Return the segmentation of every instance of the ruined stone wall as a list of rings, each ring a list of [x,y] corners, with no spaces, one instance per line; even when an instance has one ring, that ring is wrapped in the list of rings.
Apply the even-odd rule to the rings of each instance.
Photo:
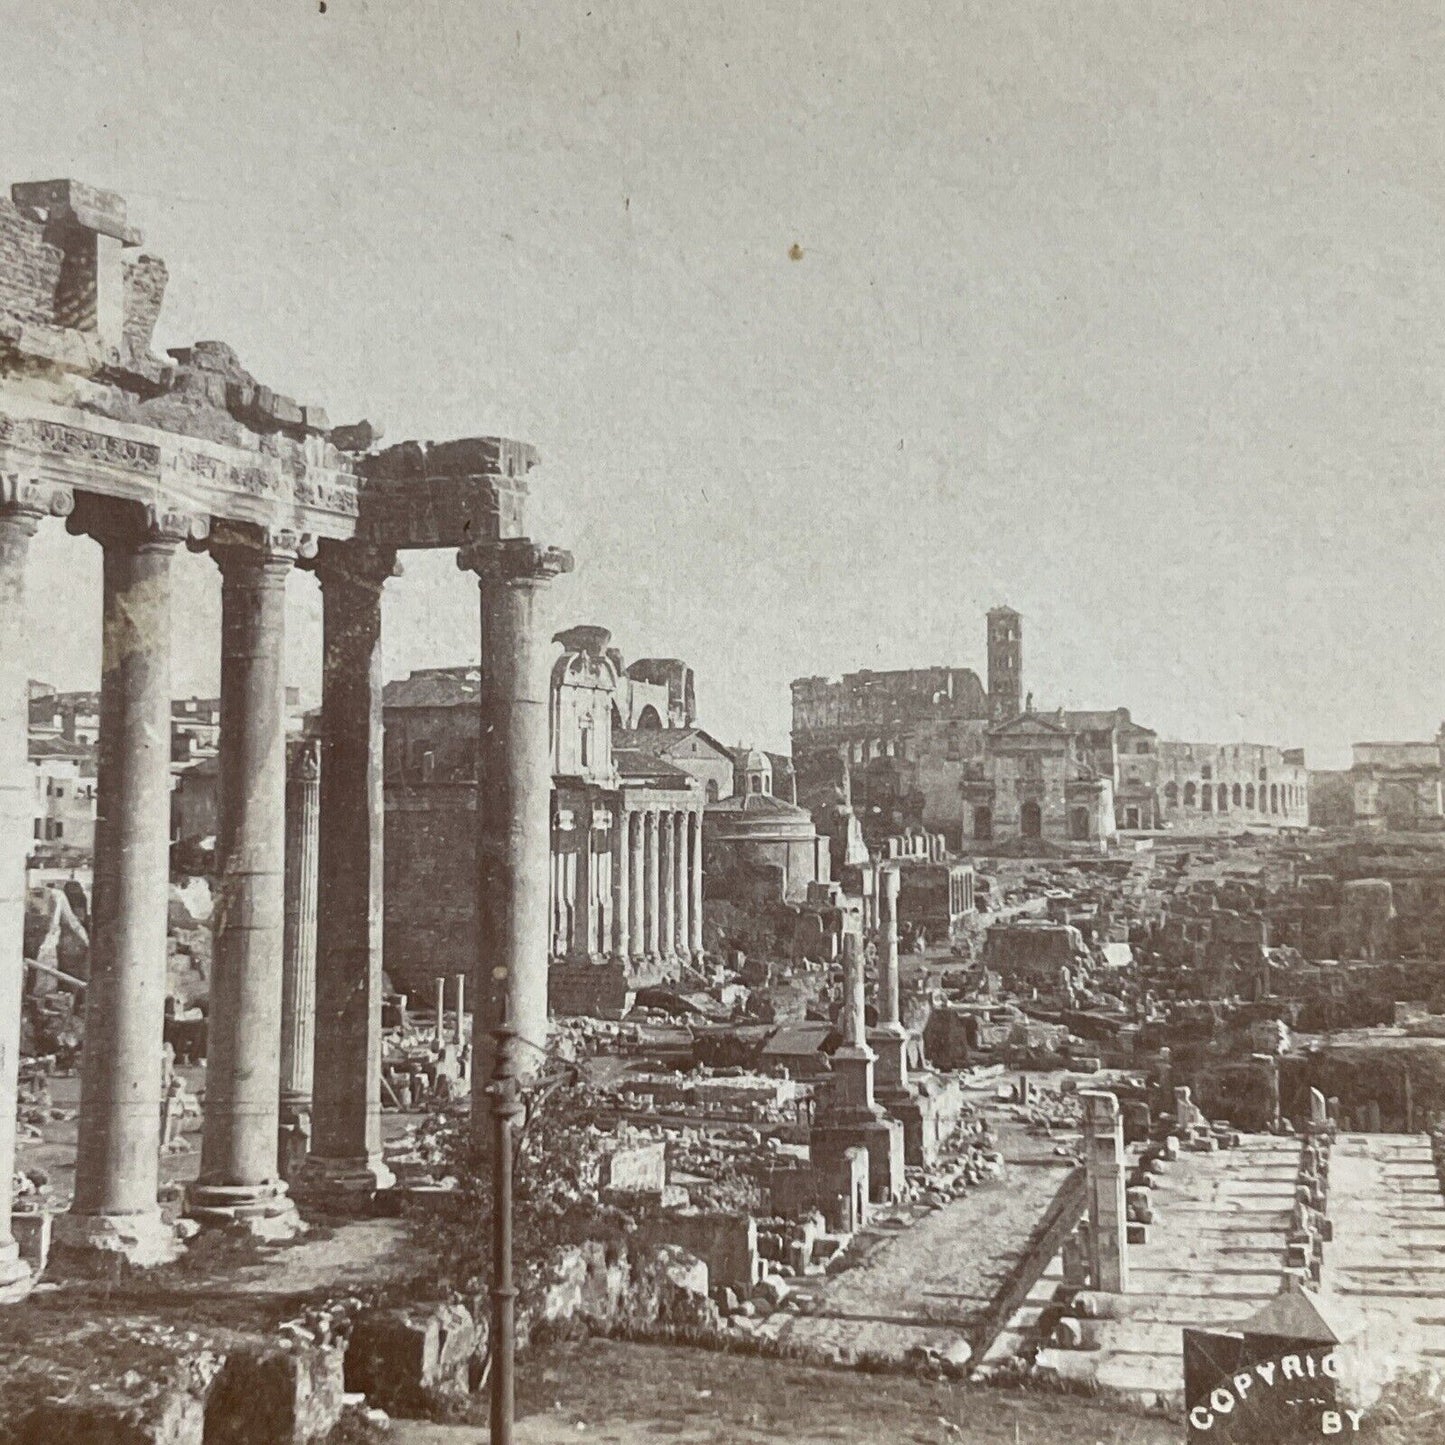
[[[871,729],[881,735],[928,717],[988,718],[988,698],[978,675],[969,669],[936,667],[883,672],[859,671],[834,681],[816,676],[792,683],[794,738],[827,731],[861,735]]]
[[[0,195],[0,312],[26,323],[55,324],[55,302],[63,261],[63,248],[46,240],[43,226],[24,213],[7,198]]]
[[[383,753],[387,787],[395,784],[454,783],[475,781],[480,723],[479,708],[444,705],[433,707],[386,708]]]
[[[1291,762],[1285,751],[1268,745],[1165,742],[1159,744],[1158,773],[1162,815],[1165,826],[1221,831],[1248,825],[1303,826],[1309,822],[1309,773],[1303,762]]]
[[[708,1212],[672,1212],[655,1217],[641,1226],[635,1239],[640,1248],[656,1248],[670,1244],[679,1246],[707,1264],[711,1282],[715,1285],[751,1287],[760,1276],[756,1220],[750,1215]]]
[[[478,945],[476,926],[476,789],[472,785],[431,785],[425,788],[387,787],[384,846],[384,959],[386,971],[396,989],[427,999],[434,978],[470,970]]]

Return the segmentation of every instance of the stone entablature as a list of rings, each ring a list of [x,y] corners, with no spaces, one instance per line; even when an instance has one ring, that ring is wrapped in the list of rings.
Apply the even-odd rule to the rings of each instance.
[[[318,538],[347,539],[356,533],[359,509],[358,487],[351,460],[317,438],[296,448],[300,455],[277,455],[122,422],[73,407],[54,405],[0,379],[0,471],[9,497],[18,486],[45,490],[47,510],[56,511],[52,498],[83,491],[160,510],[228,520]]]

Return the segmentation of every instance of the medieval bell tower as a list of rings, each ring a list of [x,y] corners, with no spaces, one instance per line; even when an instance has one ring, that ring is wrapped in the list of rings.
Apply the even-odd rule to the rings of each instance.
[[[1007,606],[991,609],[987,615],[987,662],[990,717],[996,724],[1014,718],[1022,712],[1022,620],[1020,614]]]

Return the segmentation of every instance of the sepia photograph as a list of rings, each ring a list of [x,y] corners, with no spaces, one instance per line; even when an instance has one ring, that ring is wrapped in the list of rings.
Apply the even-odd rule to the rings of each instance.
[[[131,0],[0,0],[0,1445],[1431,1445],[1445,1434],[1445,15],[1438,0],[738,0]]]

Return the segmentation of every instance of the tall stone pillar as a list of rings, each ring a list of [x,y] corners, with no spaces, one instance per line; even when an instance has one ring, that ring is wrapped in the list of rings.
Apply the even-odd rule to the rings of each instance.
[[[298,745],[289,763],[286,800],[285,905],[283,933],[282,1008],[280,1100],[282,1146],[281,1167],[285,1178],[300,1164],[310,1141],[314,1063],[319,811],[319,742],[309,736]]]
[[[661,958],[671,958],[675,952],[675,895],[676,843],[674,821],[675,816],[669,809],[659,813],[659,852],[660,856],[658,953]]]
[[[847,931],[842,937],[843,959],[843,993],[839,1024],[844,1039],[831,1058],[832,1070],[838,1077],[835,1093],[839,1109],[871,1112],[874,1108],[874,1055],[867,1042],[865,1028],[866,1020],[864,966],[857,936]]]
[[[0,470],[0,613],[7,621],[0,633],[0,1300],[12,1299],[30,1287],[30,1270],[20,1255],[11,1227],[12,1193],[14,1172],[21,1007],[24,978],[23,937],[34,784],[27,764],[28,684],[24,645],[26,638],[26,567],[30,540],[44,515],[64,515],[71,507],[70,494]]]
[[[809,1145],[813,1164],[831,1175],[848,1149],[860,1145],[868,1150],[870,1195],[876,1202],[900,1198],[905,1182],[904,1129],[899,1120],[887,1117],[874,1098],[874,1055],[865,1038],[864,965],[858,935],[847,931],[842,939],[844,976],[842,1005],[839,1022],[843,1040],[829,1061],[835,1080],[822,1112],[811,1131]]]
[[[491,1031],[504,1023],[516,1031],[515,1057],[520,1076],[531,1077],[544,1061],[547,1036],[548,966],[547,937],[551,778],[549,737],[550,629],[544,624],[544,586],[550,579],[573,568],[571,554],[521,537],[469,546],[459,554],[459,565],[479,575],[481,598],[481,723],[478,780],[478,946],[473,1073],[473,1127],[485,1143],[491,1114],[488,1095],[495,1039]]]
[[[323,640],[319,861],[320,893],[316,995],[316,1068],[312,1150],[300,1185],[305,1195],[335,1204],[357,1203],[395,1182],[383,1161],[381,1133],[381,1013],[383,982],[383,848],[384,814],[382,737],[381,612],[383,585],[398,571],[395,550],[330,542],[321,545],[314,566],[322,592]]]
[[[632,814],[620,810],[614,821],[614,936],[613,940],[615,957],[625,964],[630,956],[631,899],[634,886],[630,870],[631,860],[631,844],[630,833]]]
[[[675,850],[675,869],[673,883],[675,902],[675,951],[679,959],[686,960],[689,956],[689,910],[691,898],[688,880],[689,847],[688,838],[688,812],[680,811],[674,815]]]
[[[646,950],[644,931],[644,904],[646,885],[644,862],[644,839],[646,814],[630,811],[624,815],[628,824],[629,880],[629,945],[633,957],[645,954]]]
[[[1080,1091],[1083,1108],[1083,1143],[1088,1203],[1090,1266],[1093,1287],[1101,1292],[1122,1293],[1129,1290],[1123,1128],[1117,1097],[1106,1091]]]
[[[703,812],[698,811],[691,814],[689,833],[691,903],[689,913],[689,948],[694,961],[700,963],[703,957],[703,884],[702,841]]]
[[[898,903],[901,875],[897,868],[885,868],[879,874],[879,1020],[872,1041],[877,1057],[877,1081],[880,1093],[900,1093],[908,1090],[907,1055],[908,1033],[901,1023],[898,918]]]
[[[211,546],[222,575],[222,633],[217,864],[220,877],[216,906],[208,1031],[205,1117],[199,1177],[188,1198],[188,1213],[203,1224],[241,1225],[264,1237],[288,1237],[300,1227],[295,1208],[278,1173],[285,834],[286,746],[284,673],[285,589],[301,540],[295,533],[273,533],[233,524],[216,530]],[[322,756],[323,789],[328,760]]]
[[[660,911],[659,888],[659,813],[650,809],[644,814],[645,830],[645,886],[644,951],[648,958],[655,960],[660,957],[659,926]]]
[[[103,547],[103,639],[91,947],[74,1196],[70,1212],[57,1223],[57,1243],[84,1250],[114,1252],[139,1265],[163,1262],[178,1252],[174,1233],[162,1219],[158,1205],[163,1023],[166,982],[170,807],[171,669],[171,563],[177,544],[204,531],[204,520],[84,496],[70,527],[94,536]],[[271,1165],[275,1165],[275,1124],[265,1140]]]

